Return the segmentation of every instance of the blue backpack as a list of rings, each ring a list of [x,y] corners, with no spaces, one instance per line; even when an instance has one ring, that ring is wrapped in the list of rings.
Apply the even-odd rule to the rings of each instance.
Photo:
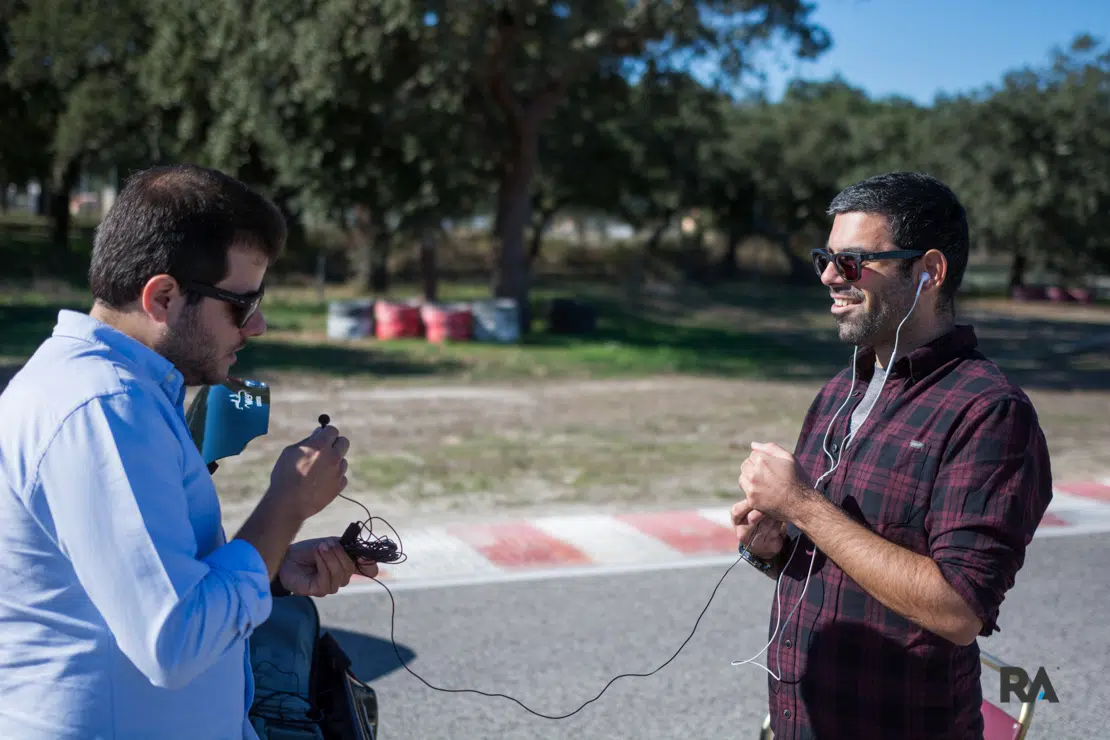
[[[250,711],[250,719],[261,740],[376,740],[378,724],[377,693],[352,673],[350,660],[330,634],[321,633],[317,608],[312,598],[294,595],[274,598],[272,616],[257,628],[250,639],[250,656],[255,682],[254,701]]]
[[[330,634],[321,632],[318,610],[311,597],[290,595],[275,597],[270,618],[257,627],[248,643],[255,684],[254,700],[248,716],[261,740],[377,740],[378,708],[376,693],[353,673],[350,659]],[[186,418],[192,437],[213,474],[218,466],[217,460],[239,454],[252,439],[267,433],[271,392],[264,382],[229,378],[225,384],[202,387],[192,401]]]

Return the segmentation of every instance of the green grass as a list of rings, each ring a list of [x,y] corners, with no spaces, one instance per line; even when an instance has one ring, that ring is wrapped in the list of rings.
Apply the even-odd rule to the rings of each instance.
[[[535,290],[536,329],[515,345],[469,342],[433,344],[420,339],[339,341],[326,339],[326,301],[321,303],[313,290],[300,288],[276,289],[264,305],[269,331],[242,350],[236,372],[262,377],[275,372],[351,377],[490,379],[635,376],[674,373],[726,376],[749,376],[782,371],[790,364],[814,360],[819,350],[810,343],[769,336],[759,325],[739,326],[725,319],[700,317],[700,310],[757,305],[765,312],[801,312],[816,305],[810,295],[753,285],[714,295],[708,293],[657,302],[651,309],[631,306],[610,286],[580,285],[571,290],[547,285]],[[78,291],[54,295],[27,289],[8,293],[0,302],[0,364],[11,365],[25,360],[51,331],[60,307],[87,311],[88,297]],[[598,331],[588,336],[553,335],[545,330],[545,303],[554,296],[572,294],[591,300],[599,311]],[[448,286],[441,299],[451,301],[488,295],[485,285]],[[328,289],[326,300],[351,294],[343,288]],[[403,286],[394,292],[394,298],[416,295]]]
[[[811,347],[769,340],[759,326],[741,328],[718,321],[698,321],[687,311],[634,309],[600,288],[576,291],[588,294],[599,310],[598,331],[588,336],[569,336],[547,333],[542,321],[544,290],[537,297],[538,321],[535,331],[516,344],[504,345],[470,342],[431,344],[421,339],[388,341],[362,340],[347,343],[320,340],[326,321],[325,309],[321,305],[284,303],[269,310],[267,316],[274,329],[269,337],[240,353],[244,371],[282,370],[331,374],[402,375],[445,374],[489,378],[560,377],[576,376],[603,377],[681,373],[730,376],[760,374],[788,364],[812,359]]]

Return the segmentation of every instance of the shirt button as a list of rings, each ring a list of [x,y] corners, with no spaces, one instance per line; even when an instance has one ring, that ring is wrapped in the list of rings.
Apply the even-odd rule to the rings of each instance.
[[[788,708],[783,711],[783,717],[789,719],[791,716],[791,712]]]
[[[790,648],[792,645],[792,641],[788,639],[784,641],[784,644],[786,648]]]
[[[830,448],[831,452],[835,453],[838,451],[839,447],[838,443],[833,443]]]

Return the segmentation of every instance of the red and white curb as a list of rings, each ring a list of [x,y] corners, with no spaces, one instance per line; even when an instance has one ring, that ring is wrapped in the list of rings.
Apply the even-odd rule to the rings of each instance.
[[[737,558],[737,544],[730,520],[730,506],[687,510],[641,513],[556,516],[484,525],[467,524],[399,533],[407,560],[401,564],[381,566],[379,578],[393,589],[397,587],[456,583],[460,584],[558,577],[579,573],[612,573],[724,563]],[[1054,497],[1034,538],[1110,533],[1110,478],[1098,481],[1056,483]],[[361,576],[343,591],[363,592],[382,588]]]

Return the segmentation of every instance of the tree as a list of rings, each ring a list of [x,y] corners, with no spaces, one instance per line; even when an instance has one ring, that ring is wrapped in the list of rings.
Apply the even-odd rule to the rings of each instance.
[[[1078,37],[1067,52],[1057,52],[1048,67],[1017,70],[1007,75],[1001,84],[972,94],[938,100],[930,120],[929,157],[966,202],[974,235],[991,249],[1012,255],[1012,284],[1021,285],[1025,265],[1035,257],[1073,279],[1094,268],[1110,264],[1110,239],[1107,235],[1110,180],[1106,174],[1110,159],[1110,56],[1089,36]]]
[[[625,0],[584,0],[516,2],[425,0],[421,5],[439,30],[438,50],[469,83],[480,86],[488,95],[488,124],[504,138],[498,157],[498,189],[494,230],[496,268],[492,288],[496,296],[516,299],[521,307],[522,329],[528,330],[530,278],[524,231],[530,221],[532,186],[539,166],[541,132],[567,91],[593,71],[608,65],[631,74],[651,60],[660,70],[689,70],[708,61],[715,69],[718,83],[735,83],[750,66],[751,49],[777,36],[796,43],[796,54],[813,58],[829,45],[824,31],[810,22],[812,5],[794,0],[701,1]]]
[[[480,172],[485,164],[476,141],[479,130],[465,118],[465,90],[450,84],[449,61],[436,54],[435,31],[416,6],[403,0],[277,0],[267,3],[179,6],[165,7],[170,20],[160,30],[147,77],[152,96],[161,91],[166,104],[188,99],[192,112],[180,113],[181,138],[201,141],[200,153],[218,166],[238,171],[258,160],[266,164],[268,184],[277,192],[289,192],[300,208],[332,215],[349,228],[365,285],[378,294],[388,288],[389,247],[396,233],[424,234],[445,218],[471,212],[484,195]],[[202,136],[196,138],[197,122],[205,122]],[[183,46],[190,47],[182,63]]]
[[[38,0],[12,3],[8,8],[6,40],[10,54],[6,70],[8,84],[22,95],[35,130],[49,133],[48,160],[45,180],[53,226],[52,239],[60,259],[65,260],[68,251],[69,197],[84,167],[113,163],[148,149],[149,109],[141,94],[135,74],[151,29],[145,5],[138,0],[119,0],[110,4],[67,0]]]
[[[748,177],[740,181],[752,199],[750,208],[731,214],[733,228],[741,228],[747,220],[753,233],[764,236],[778,246],[789,267],[789,280],[810,280],[812,265],[795,251],[796,236],[827,230],[827,205],[840,189],[866,169],[859,127],[877,108],[863,92],[836,78],[820,82],[796,81],[789,86],[782,101],[774,105],[763,99],[742,102],[732,113],[728,130],[730,167],[748,171]],[[723,193],[716,191],[718,205]]]

